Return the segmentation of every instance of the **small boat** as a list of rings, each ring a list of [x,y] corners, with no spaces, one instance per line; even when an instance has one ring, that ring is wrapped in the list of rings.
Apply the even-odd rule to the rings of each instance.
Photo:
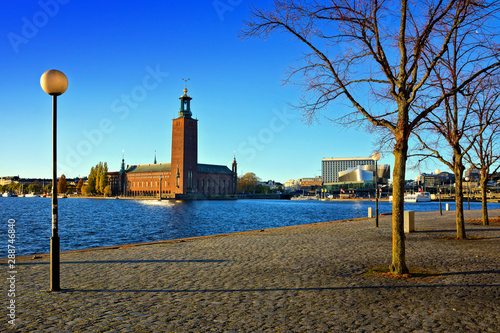
[[[12,194],[9,192],[4,192],[2,195],[2,197],[12,197]]]
[[[31,192],[27,194],[26,193],[25,197],[39,197],[38,194]]]
[[[61,199],[67,198],[67,195],[65,194],[61,195],[58,195],[58,198]]]
[[[414,203],[419,202],[430,202],[431,200],[431,196],[429,192],[415,192],[417,193],[410,194],[406,194],[404,197],[404,201],[406,202],[410,202]]]

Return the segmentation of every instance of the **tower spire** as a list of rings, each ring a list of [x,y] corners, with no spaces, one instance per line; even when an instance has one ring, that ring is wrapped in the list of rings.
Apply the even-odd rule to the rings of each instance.
[[[187,87],[187,82],[191,79],[187,78],[189,79],[181,79],[185,81],[185,87],[183,91],[184,95],[179,98],[181,100],[181,104],[179,112],[179,117],[186,118],[192,118],[192,113],[190,107],[190,101],[192,98],[187,95],[188,90]]]

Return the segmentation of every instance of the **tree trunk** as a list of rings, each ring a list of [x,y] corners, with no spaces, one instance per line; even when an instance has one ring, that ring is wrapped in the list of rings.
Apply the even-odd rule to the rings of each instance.
[[[480,183],[482,195],[482,219],[483,225],[489,225],[488,213],[487,208],[487,185],[488,175],[487,170],[482,169],[481,172],[481,178]]]
[[[395,160],[393,174],[393,199],[392,232],[393,237],[392,246],[392,263],[390,267],[391,272],[398,275],[405,274],[409,272],[405,262],[405,246],[404,223],[404,202],[405,180],[405,174],[408,146],[407,141],[403,139],[404,140],[397,140],[401,143],[396,145],[394,152]]]
[[[463,192],[462,173],[463,168],[460,162],[459,164],[456,163],[454,167],[455,182],[456,184],[455,192],[456,212],[457,239],[465,239],[466,235],[464,222],[463,203]]]

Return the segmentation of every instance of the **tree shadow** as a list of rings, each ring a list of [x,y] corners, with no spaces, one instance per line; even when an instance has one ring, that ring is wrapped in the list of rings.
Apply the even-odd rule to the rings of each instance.
[[[77,261],[61,261],[61,265],[68,264],[104,264],[127,263],[131,264],[136,263],[219,263],[228,262],[228,260],[199,259],[199,260],[194,259],[190,259],[182,260],[184,259],[176,260],[171,260],[167,259],[159,260],[154,260],[99,260]],[[20,262],[15,264],[17,266],[43,265],[49,265],[51,262]],[[3,263],[1,265],[8,265]]]
[[[401,289],[418,289],[422,288],[429,289],[474,288],[496,288],[500,287],[500,284],[427,284],[419,284],[417,285],[387,285],[365,286],[322,287],[287,288],[263,288],[225,289],[103,289],[71,289],[72,292],[91,293],[97,292],[106,293],[230,293],[253,292],[265,293],[266,292],[287,292],[320,291],[335,291],[358,290],[379,290],[384,289],[388,290]]]

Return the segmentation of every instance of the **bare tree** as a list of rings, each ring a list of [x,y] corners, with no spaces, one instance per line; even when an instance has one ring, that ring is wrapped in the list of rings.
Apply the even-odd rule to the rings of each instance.
[[[414,156],[432,157],[436,158],[446,165],[453,171],[455,178],[455,191],[457,239],[466,239],[463,208],[463,185],[464,159],[475,143],[492,121],[491,116],[483,118],[481,122],[474,116],[477,111],[476,107],[477,97],[481,92],[484,86],[482,81],[473,83],[465,88],[468,92],[446,98],[440,107],[427,115],[426,119],[415,134],[424,150],[428,150],[431,154],[415,154]],[[438,81],[437,85],[443,90],[449,89],[448,82],[453,86],[458,86],[456,70],[462,67],[455,64],[449,67],[452,73],[437,73]],[[453,59],[458,58],[453,55]]]
[[[405,260],[404,227],[404,192],[408,142],[412,132],[430,112],[440,105],[444,99],[455,94],[472,80],[486,72],[500,66],[499,60],[485,60],[460,87],[437,95],[425,95],[432,86],[431,75],[446,52],[453,34],[476,20],[489,17],[496,11],[496,5],[469,0],[425,1],[410,2],[406,0],[397,1],[355,0],[309,1],[292,0],[284,1],[274,0],[274,8],[267,10],[254,8],[250,19],[241,33],[241,37],[265,37],[276,32],[283,32],[305,46],[307,50],[302,61],[297,67],[292,68],[285,82],[294,82],[296,75],[302,75],[301,85],[305,91],[299,107],[310,117],[314,117],[333,101],[346,101],[355,111],[349,115],[349,121],[368,121],[372,126],[385,128],[390,133],[393,143],[394,164],[393,173],[393,216],[392,221],[393,239],[391,273],[402,274],[409,272]],[[412,107],[419,99],[422,94],[426,96],[427,107],[416,111]],[[428,58],[428,49],[439,50],[432,58]]]
[[[472,145],[471,151],[467,152],[464,157],[467,162],[480,171],[481,176],[480,181],[482,204],[482,217],[483,225],[489,225],[487,206],[487,184],[491,175],[498,171],[500,167],[498,163],[500,160],[500,117],[499,113],[500,103],[500,90],[498,81],[489,81],[487,86],[485,86],[476,97],[475,102],[475,115],[477,123],[482,124],[489,124],[484,131],[480,133],[475,141],[471,140],[471,136],[466,137]],[[496,164],[493,172],[489,173]]]
[[[487,38],[483,44],[477,43],[478,30],[482,28],[483,19],[478,19],[467,26],[457,30],[453,33],[448,48],[431,74],[437,94],[446,95],[441,106],[428,113],[419,130],[415,132],[422,146],[454,172],[455,178],[455,190],[457,238],[462,239],[466,238],[463,210],[463,185],[462,181],[464,168],[463,160],[467,153],[472,149],[473,145],[492,121],[494,113],[482,114],[481,119],[475,116],[480,111],[484,91],[492,87],[492,77],[490,73],[470,81],[471,74],[479,68],[482,60],[496,56],[494,52],[484,52],[492,42]],[[427,128],[431,133],[438,135],[437,141],[427,138],[423,139],[422,128]],[[425,52],[429,61],[434,58],[438,50],[430,46]],[[449,150],[443,149],[438,143],[440,138],[444,139]],[[450,95],[446,93],[455,90],[462,86],[458,94]],[[427,99],[422,97],[420,108],[425,108]],[[448,32],[444,30],[440,33],[445,36]],[[461,84],[465,81],[469,82],[465,85]],[[486,37],[490,35],[483,33]],[[433,90],[428,90],[433,94]]]

